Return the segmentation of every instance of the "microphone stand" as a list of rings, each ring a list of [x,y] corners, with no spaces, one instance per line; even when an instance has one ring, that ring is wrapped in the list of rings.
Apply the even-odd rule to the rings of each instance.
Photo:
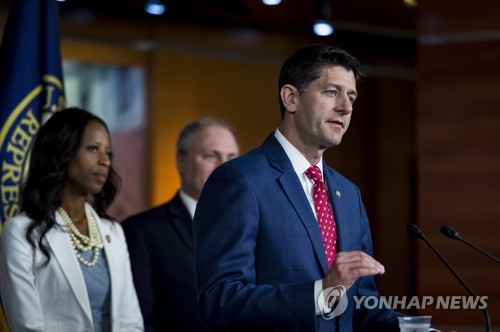
[[[440,228],[442,229],[441,230],[442,234],[451,239],[460,241],[472,248],[488,257],[494,261],[500,264],[500,259],[497,258],[491,254],[485,251],[471,243],[461,237],[459,233],[453,228],[450,226],[445,225]]]
[[[465,282],[459,274],[455,271],[444,257],[432,244],[425,236],[418,226],[413,224],[409,224],[407,228],[408,232],[413,236],[417,237],[425,242],[452,273],[469,293],[471,295],[475,298],[479,297],[472,291],[472,290]],[[486,308],[480,309],[483,313],[485,317],[486,323],[486,331],[491,332],[491,320],[488,312]]]

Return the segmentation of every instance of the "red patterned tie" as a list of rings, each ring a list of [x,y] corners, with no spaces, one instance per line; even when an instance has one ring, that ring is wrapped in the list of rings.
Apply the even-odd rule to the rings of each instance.
[[[326,188],[322,178],[321,170],[316,165],[312,165],[306,170],[305,174],[314,181],[314,185],[313,190],[314,204],[322,235],[328,266],[330,268],[336,256],[336,227],[332,209]]]

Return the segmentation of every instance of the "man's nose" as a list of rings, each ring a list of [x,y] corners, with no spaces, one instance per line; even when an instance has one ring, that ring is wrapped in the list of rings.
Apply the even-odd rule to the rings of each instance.
[[[337,100],[338,100],[337,111],[339,112],[343,112],[344,114],[348,114],[352,112],[353,108],[353,106],[349,95],[345,94],[341,94]]]

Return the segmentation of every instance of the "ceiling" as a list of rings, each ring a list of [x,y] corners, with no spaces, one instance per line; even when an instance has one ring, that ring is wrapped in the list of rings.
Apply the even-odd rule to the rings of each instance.
[[[500,29],[498,14],[500,7],[500,0],[482,0],[478,2],[472,2],[465,0],[451,0],[419,1],[418,7],[410,8],[403,2],[411,0],[283,0],[279,6],[266,6],[259,0],[163,0],[167,7],[165,14],[159,17],[150,16],[143,9],[147,0],[67,0],[60,3],[63,24],[71,24],[75,18],[91,20],[95,18],[107,19],[112,18],[132,20],[139,22],[151,23],[162,21],[210,26],[252,28],[264,31],[312,35],[311,25],[320,15],[320,6],[325,3],[329,5],[331,13],[331,19],[337,32],[348,31],[383,34],[395,36],[414,36],[417,29],[417,14],[419,34],[431,34],[439,31],[445,33],[480,33],[491,39],[492,33],[497,40]],[[6,10],[15,0],[0,0],[0,25],[3,26]]]
[[[346,1],[338,0],[283,0],[279,6],[266,6],[259,0],[164,0],[167,8],[165,14],[159,17],[151,16],[143,10],[146,0],[67,0],[59,5],[63,16],[68,16],[84,13],[88,16],[123,18],[146,22],[165,21],[193,23],[200,25],[242,27],[253,28],[267,31],[306,34],[312,34],[311,28],[314,21],[321,16],[321,9],[325,4],[330,7],[332,21],[336,29],[360,29],[381,28],[413,31],[415,27],[414,19],[416,9],[407,7],[402,0],[350,0]]]

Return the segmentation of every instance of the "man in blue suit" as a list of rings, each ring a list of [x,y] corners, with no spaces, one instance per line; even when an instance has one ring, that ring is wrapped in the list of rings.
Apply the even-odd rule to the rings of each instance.
[[[204,184],[211,172],[222,163],[237,156],[240,151],[231,127],[222,121],[211,118],[200,118],[188,124],[182,129],[177,142],[177,167],[181,181],[181,187],[173,199],[166,203],[128,218],[122,223],[125,233],[130,254],[134,283],[137,293],[147,332],[156,331],[202,332],[209,331],[198,313],[195,282],[192,222],[197,200]]]
[[[354,102],[357,98],[356,81],[363,75],[358,61],[342,49],[326,45],[317,44],[303,47],[284,62],[279,79],[279,93],[282,119],[279,128],[266,139],[262,146],[217,168],[208,179],[198,202],[194,223],[195,245],[195,268],[200,314],[207,324],[213,330],[263,331],[399,331],[397,318],[400,314],[390,309],[367,309],[362,305],[357,309],[353,296],[379,296],[372,275],[384,274],[384,267],[372,257],[372,242],[368,221],[358,188],[336,171],[324,164],[322,156],[325,150],[339,144],[349,125]],[[319,204],[326,204],[316,198],[315,182],[307,174],[315,164],[314,172],[320,172],[321,184],[327,188],[326,209],[333,209],[331,220],[333,232],[323,235],[323,216],[316,212]]]

